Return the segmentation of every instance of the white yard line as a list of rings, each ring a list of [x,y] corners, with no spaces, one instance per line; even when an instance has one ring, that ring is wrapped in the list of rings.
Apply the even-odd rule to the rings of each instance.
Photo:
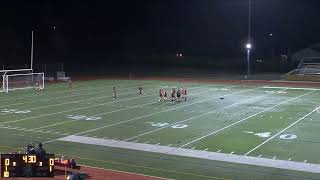
[[[62,103],[50,105],[44,106],[28,109],[29,110],[35,110],[42,109],[50,107],[60,106],[63,105],[76,103],[89,101],[90,100],[100,99],[109,97],[113,97],[109,95],[110,96],[103,96],[92,98],[87,99],[83,100],[74,101]],[[124,95],[137,93],[137,91],[133,91],[131,92],[123,93],[118,95],[118,96],[120,95]],[[188,89],[195,89],[205,87],[208,85],[203,85],[205,86],[192,87]],[[150,92],[148,91],[158,90],[158,88],[153,88],[151,89],[146,90],[143,92]],[[152,93],[151,95],[146,95],[142,97],[145,97],[152,96]]]
[[[22,119],[14,120],[13,121],[1,122],[0,124],[6,124],[10,123],[23,121],[27,120],[32,119],[43,117],[55,115],[64,113],[69,112],[71,112],[79,110],[86,109],[90,108],[97,107],[105,105],[114,103],[119,102],[126,101],[139,98],[146,97],[146,96],[138,96],[136,97],[130,98],[116,101],[110,102],[89,106],[78,108],[62,111],[51,113],[41,115],[37,116],[30,117]],[[153,95],[149,95],[147,96],[152,96]]]
[[[211,100],[217,98],[217,97],[207,99],[198,101],[188,104],[177,107],[172,108],[165,110],[160,111],[155,113],[153,113],[138,117],[130,119],[116,123],[100,127],[89,130],[74,134],[72,135],[79,135],[98,130],[114,126],[128,122],[134,121],[135,120],[140,119],[151,116],[165,112],[171,111],[177,109],[178,109],[195,104]],[[233,93],[226,95],[224,96],[228,96],[230,95],[242,93],[254,90],[259,89],[259,87],[255,88],[254,88],[246,90]],[[45,142],[45,143],[49,143],[57,140],[59,139],[55,139],[50,141]]]
[[[62,94],[65,93],[79,92],[79,93],[83,91],[93,91],[99,89],[104,89],[104,92],[107,87],[112,87],[116,85],[112,84],[111,85],[107,85],[91,88],[73,88],[70,92],[70,90],[58,92],[52,92],[54,93],[48,92],[47,92],[40,94],[37,93],[29,95],[21,96],[17,98],[8,98],[0,99],[2,103],[4,101],[15,100],[24,99],[30,97],[42,97],[48,95]],[[131,85],[127,85],[128,88],[122,88],[122,90],[124,89],[128,89],[133,88],[137,85],[133,82],[129,84]],[[193,83],[189,83],[187,84],[183,84],[186,85],[196,85]],[[158,82],[153,82],[155,83],[150,83],[147,85],[151,84],[155,84]],[[167,83],[159,83],[162,84],[169,84]],[[18,103],[16,104],[11,104],[14,105],[19,105]],[[3,107],[5,106],[0,106]],[[68,97],[70,97],[69,95]],[[53,97],[52,99],[54,99]],[[67,85],[66,86],[67,88]]]
[[[296,124],[303,120],[307,117],[311,115],[312,113],[316,112],[318,107],[316,108],[307,114],[291,124],[282,130],[271,137],[262,143],[252,149],[246,153],[244,155],[246,156],[253,152],[254,151],[270,141],[281,134],[282,133]]]
[[[107,87],[112,87],[115,85],[109,85],[107,86],[102,86],[104,87],[99,86],[97,89],[97,87],[91,88],[74,88],[70,91],[71,90],[56,92],[48,92],[41,94],[34,93],[29,95],[21,96],[20,96],[16,98],[10,98],[0,99],[2,103],[4,101],[15,100],[24,99],[30,97],[40,97],[48,95],[52,95],[59,94],[68,93],[77,92],[93,90],[105,88],[104,89]],[[59,90],[58,88],[57,90]],[[66,86],[67,88],[67,85]]]
[[[150,103],[146,103],[141,105],[133,106],[128,106],[128,108],[125,108],[116,110],[103,113],[92,115],[95,116],[100,116],[113,113],[116,112],[117,112],[121,111],[135,108],[139,107],[140,108],[144,106],[151,105],[149,104],[153,104],[156,102],[152,102]],[[65,121],[49,125],[36,128],[34,129],[40,129],[54,126],[63,124],[70,123],[76,121],[80,121],[78,120],[68,120],[70,121]],[[210,92],[208,91],[201,91],[201,92],[193,94],[193,95],[197,94],[201,94],[206,92]]]
[[[27,120],[32,119],[43,117],[59,114],[66,113],[66,112],[70,112],[78,110],[87,109],[89,108],[101,106],[114,103],[119,102],[135,99],[144,97],[153,96],[154,96],[153,93],[152,95],[140,96],[135,97],[121,100],[115,101],[99,104],[78,108],[73,109],[69,110],[63,111],[52,113],[45,114],[37,116],[30,117],[22,119],[14,120],[13,121],[1,122],[0,124],[6,124],[10,123],[23,121]],[[194,88],[198,88],[200,87],[196,87]],[[191,89],[190,87],[189,89]],[[96,97],[95,99],[97,99]],[[82,99],[81,101],[83,101]],[[80,102],[79,100],[78,102]]]
[[[156,102],[152,102],[150,103],[146,103],[141,105],[133,106],[126,108],[116,110],[112,111],[109,111],[98,115],[102,115],[110,114],[112,113],[121,111],[135,108],[144,106],[153,104]],[[30,130],[35,130],[45,128],[59,125],[68,123],[76,121],[80,121],[78,120],[72,120],[68,121],[65,121],[53,124],[47,125],[48,126],[43,126],[36,128]],[[97,116],[97,115],[93,115],[96,116]]]
[[[196,119],[206,115],[214,113],[218,111],[223,110],[227,108],[231,107],[254,100],[254,99],[261,98],[265,96],[268,96],[269,94],[265,95],[263,95],[241,101],[234,103],[228,105],[217,109],[212,110],[205,113],[203,113],[199,115],[188,118],[184,120],[179,121],[172,124],[166,126],[160,127],[156,129],[134,136],[127,139],[124,139],[127,141],[133,139],[149,134],[163,129],[168,128],[175,125]],[[221,97],[223,97],[222,95]]]
[[[56,97],[45,99],[40,99],[31,101],[19,102],[21,103],[8,104],[0,106],[0,108],[5,107],[7,107],[17,105],[21,105],[31,103],[40,102],[44,102],[54,100],[65,98],[67,98],[79,96],[84,96],[98,94],[104,93],[107,91],[105,90],[101,91],[96,92],[98,91],[96,91],[93,93],[79,94],[63,96]],[[125,88],[119,90],[132,89],[132,87],[130,88]],[[30,108],[32,109],[27,109],[29,110],[40,109],[38,108]],[[72,101],[68,102],[68,104],[71,103],[76,102],[78,101]],[[136,93],[136,91],[132,91],[131,93]],[[55,104],[58,105],[63,105],[63,103],[61,104]],[[87,99],[85,100],[89,100],[91,99]],[[44,108],[42,107],[44,106],[40,107],[40,108]],[[107,96],[109,97],[111,97],[112,96]],[[106,96],[102,96],[105,97],[106,97]],[[128,93],[130,93],[129,91]]]
[[[62,105],[71,104],[83,102],[99,99],[101,99],[105,98],[112,97],[112,95],[110,96],[110,95],[108,96],[101,96],[87,99],[75,101],[65,102],[66,103],[61,103],[50,105],[44,106],[33,108],[27,109],[30,110],[35,110],[42,109],[50,107],[60,106]],[[122,95],[133,94],[137,92],[135,91],[136,92],[131,92],[119,94],[118,96]],[[145,91],[147,92],[152,91],[156,89],[155,87],[154,89],[149,89]],[[149,95],[141,96],[139,97],[144,97],[153,96],[153,94]]]
[[[264,110],[249,116],[245,118],[231,124],[222,128],[212,132],[208,134],[196,139],[185,144],[180,146],[179,148],[182,148],[189,145],[206,138],[212,135],[222,131],[228,128],[233,127],[233,126],[238,124],[244,121],[245,121],[250,118],[260,114],[274,108],[279,106],[281,105],[297,99],[307,95],[315,91],[311,91],[311,92],[306,93],[296,97],[282,102],[271,107],[267,108]]]
[[[297,90],[304,90],[319,91],[320,89],[318,88],[305,88],[291,87],[277,87],[269,86],[265,86],[261,88],[277,89],[282,89]]]

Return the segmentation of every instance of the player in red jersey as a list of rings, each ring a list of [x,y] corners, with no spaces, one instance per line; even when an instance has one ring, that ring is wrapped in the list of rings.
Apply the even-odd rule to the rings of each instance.
[[[163,90],[161,88],[159,91],[159,100],[160,102],[163,101]]]

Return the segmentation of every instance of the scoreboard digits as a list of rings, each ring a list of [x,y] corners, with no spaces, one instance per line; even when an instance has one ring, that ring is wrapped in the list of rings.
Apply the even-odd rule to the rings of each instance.
[[[8,178],[11,177],[54,177],[54,155],[52,154],[47,154],[39,156],[39,155],[17,154],[1,154],[0,157],[1,157],[0,170],[1,174],[0,177]]]

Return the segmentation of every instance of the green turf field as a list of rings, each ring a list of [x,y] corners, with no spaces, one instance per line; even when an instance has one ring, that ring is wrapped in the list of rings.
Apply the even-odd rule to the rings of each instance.
[[[148,150],[134,150],[129,146],[125,148],[110,147],[99,144],[78,143],[65,141],[61,139],[73,135],[80,137],[101,140],[116,140],[133,144],[144,144],[161,148],[187,149],[202,152],[218,152],[223,154],[241,155],[266,159],[282,160],[307,164],[320,164],[320,118],[320,114],[317,109],[320,105],[320,89],[285,87],[249,86],[233,84],[212,84],[185,82],[111,80],[75,81],[72,88],[63,83],[47,85],[45,91],[25,90],[19,90],[0,94],[0,152],[18,151],[30,142],[36,143],[43,142],[47,152],[75,157],[82,164],[98,167],[108,168],[176,179],[190,180],[201,179],[320,179],[320,174],[226,162],[152,152]],[[168,90],[173,87],[184,87],[188,89],[188,96],[187,101],[177,103],[159,102],[158,92],[161,87]],[[117,86],[118,99],[112,99],[112,86]],[[138,84],[143,86],[143,96],[137,96]]]

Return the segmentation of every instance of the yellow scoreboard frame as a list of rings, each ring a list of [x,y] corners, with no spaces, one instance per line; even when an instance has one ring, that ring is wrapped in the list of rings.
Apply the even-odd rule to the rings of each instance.
[[[1,157],[0,170],[1,174],[0,177],[6,178],[15,177],[54,177],[54,154],[37,155],[35,154],[1,154],[0,157]]]

